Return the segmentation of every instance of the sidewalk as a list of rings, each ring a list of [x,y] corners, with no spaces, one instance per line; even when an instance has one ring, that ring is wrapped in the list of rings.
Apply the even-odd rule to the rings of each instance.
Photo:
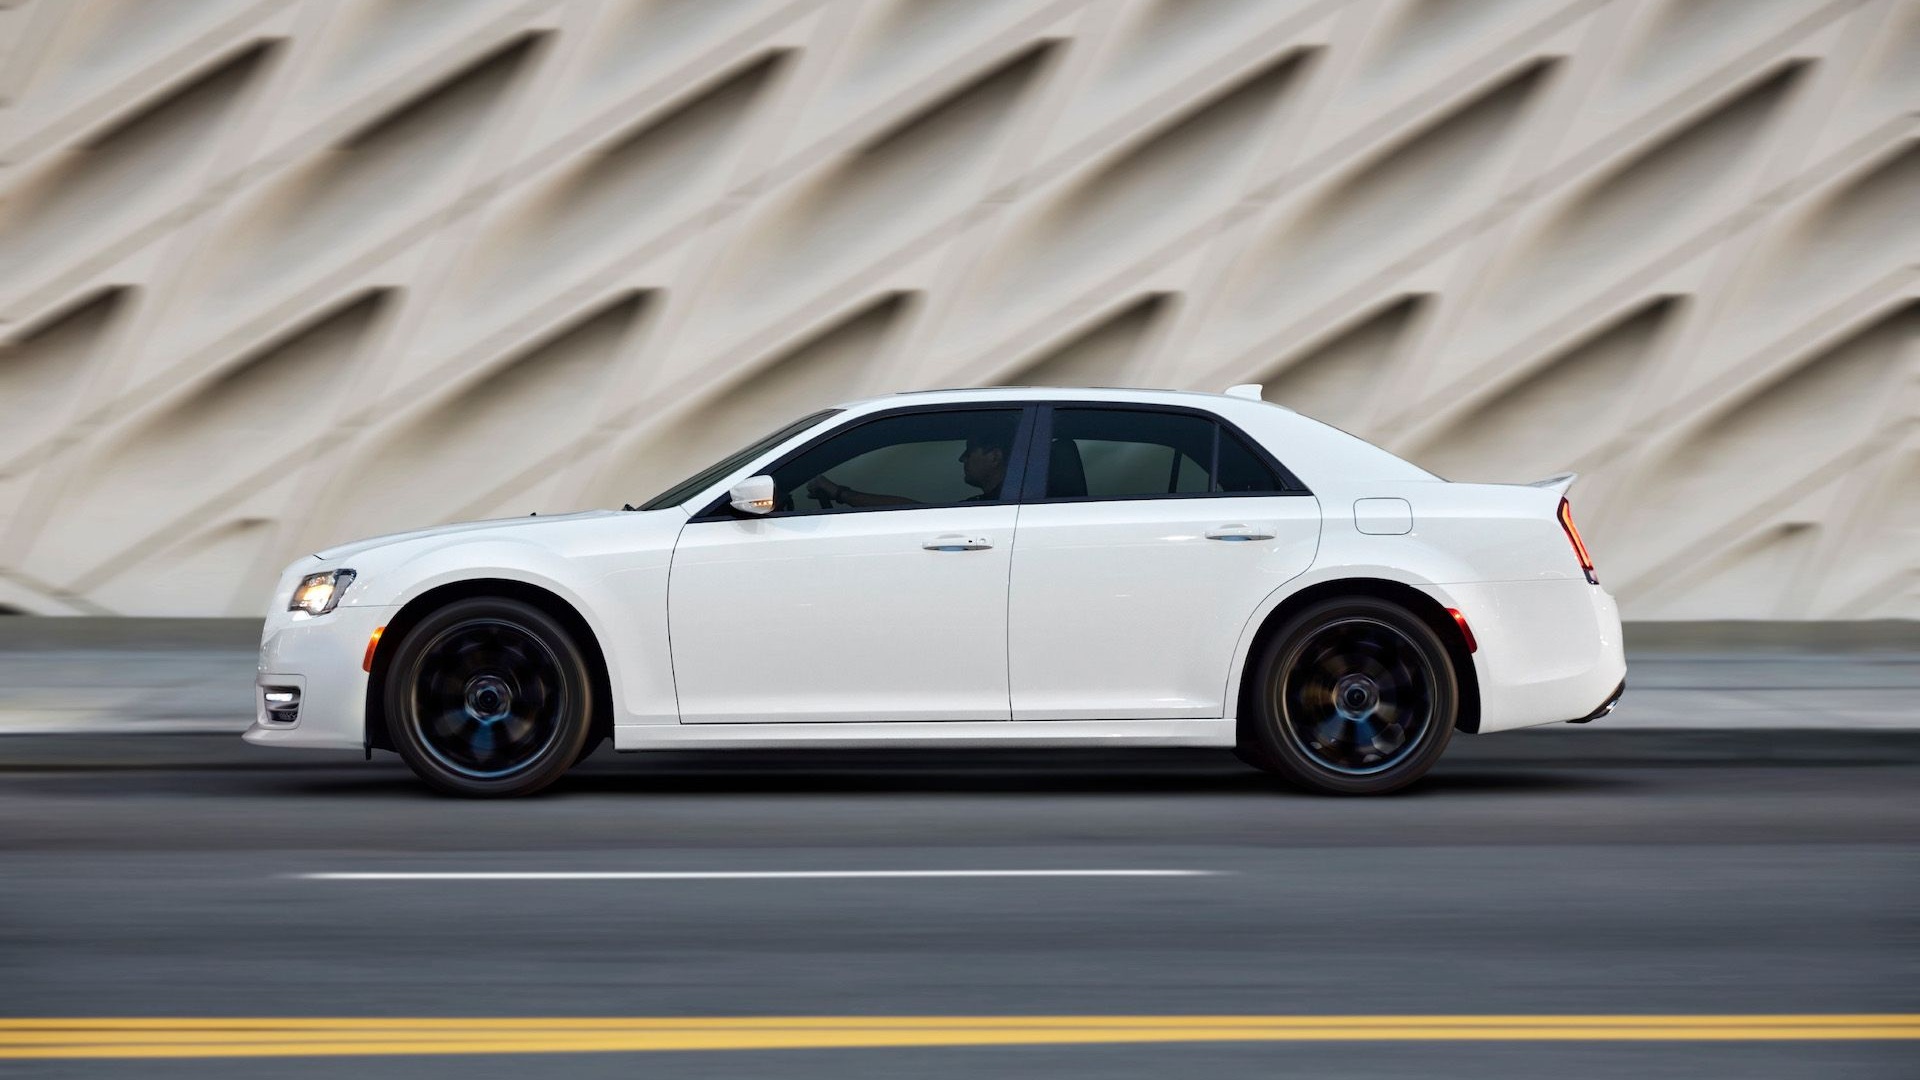
[[[1637,624],[1628,626],[1629,690],[1616,713],[1592,726],[1615,730],[1920,730],[1920,624]],[[123,733],[238,733],[250,724],[257,624],[246,620],[0,618],[0,734]]]

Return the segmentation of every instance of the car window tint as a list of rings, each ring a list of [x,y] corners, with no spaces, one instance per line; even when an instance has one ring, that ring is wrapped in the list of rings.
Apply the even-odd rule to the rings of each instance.
[[[1264,493],[1285,491],[1285,486],[1273,470],[1246,445],[1238,436],[1223,428],[1220,437],[1217,467],[1217,481],[1214,490],[1225,492]]]
[[[1047,498],[1093,497],[1098,498],[1201,493],[1208,491],[1215,425],[1202,417],[1166,412],[1090,409],[1060,409],[1055,412],[1049,459]]]
[[[909,505],[935,506],[999,501],[1020,412],[1017,408],[906,413],[860,424],[808,450],[774,471],[777,510],[829,510],[837,512]],[[845,493],[837,499],[821,493]]]

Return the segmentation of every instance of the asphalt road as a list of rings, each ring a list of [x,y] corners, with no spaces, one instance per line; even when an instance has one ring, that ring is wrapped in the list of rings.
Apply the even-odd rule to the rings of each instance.
[[[1713,735],[1562,729],[1461,742],[1434,776],[1404,797],[1346,801],[1291,794],[1219,753],[598,756],[546,798],[510,803],[459,802],[430,796],[392,759],[261,751],[224,736],[0,738],[0,1017],[909,1016],[1920,1013],[1920,735],[1846,732]],[[472,1056],[0,1062],[8,1075],[133,1077],[389,1075],[779,1076],[1577,1076],[1908,1077],[1920,1075],[1920,1041],[1395,1042],[1356,1041],[720,1051]],[[346,871],[738,871],[1092,868],[1208,870],[1212,876],[521,881],[330,881],[293,875]]]

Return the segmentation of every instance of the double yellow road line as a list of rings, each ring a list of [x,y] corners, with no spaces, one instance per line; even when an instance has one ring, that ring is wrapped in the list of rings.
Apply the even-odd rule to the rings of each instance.
[[[0,1019],[0,1059],[171,1058],[427,1054],[491,1054],[1215,1042],[1544,1041],[1767,1041],[1920,1039],[1920,1014],[1773,1014],[1769,1015],[1654,1015],[1102,1016],[647,1018],[86,1018]]]

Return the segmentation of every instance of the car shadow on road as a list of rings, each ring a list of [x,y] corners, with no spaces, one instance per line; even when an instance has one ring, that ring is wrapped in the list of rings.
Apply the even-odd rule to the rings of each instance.
[[[1321,798],[1237,762],[1228,754],[1203,751],[1099,751],[922,753],[917,751],[837,752],[666,752],[622,756],[603,751],[537,798],[615,795],[626,797],[677,797],[917,795],[1135,796],[1152,795]],[[1504,763],[1449,769],[1444,762],[1434,773],[1391,798],[1447,797],[1485,793],[1625,791],[1644,786],[1639,781],[1598,771]],[[400,769],[374,768],[358,774],[345,770],[287,780],[300,794],[431,796],[425,785]]]
[[[1457,772],[1436,771],[1397,795],[1406,797],[1474,793],[1581,791],[1640,791],[1648,786],[1645,782],[1615,773],[1605,775],[1591,771],[1573,771],[1561,768],[1515,766],[1496,771],[1478,767]]]

